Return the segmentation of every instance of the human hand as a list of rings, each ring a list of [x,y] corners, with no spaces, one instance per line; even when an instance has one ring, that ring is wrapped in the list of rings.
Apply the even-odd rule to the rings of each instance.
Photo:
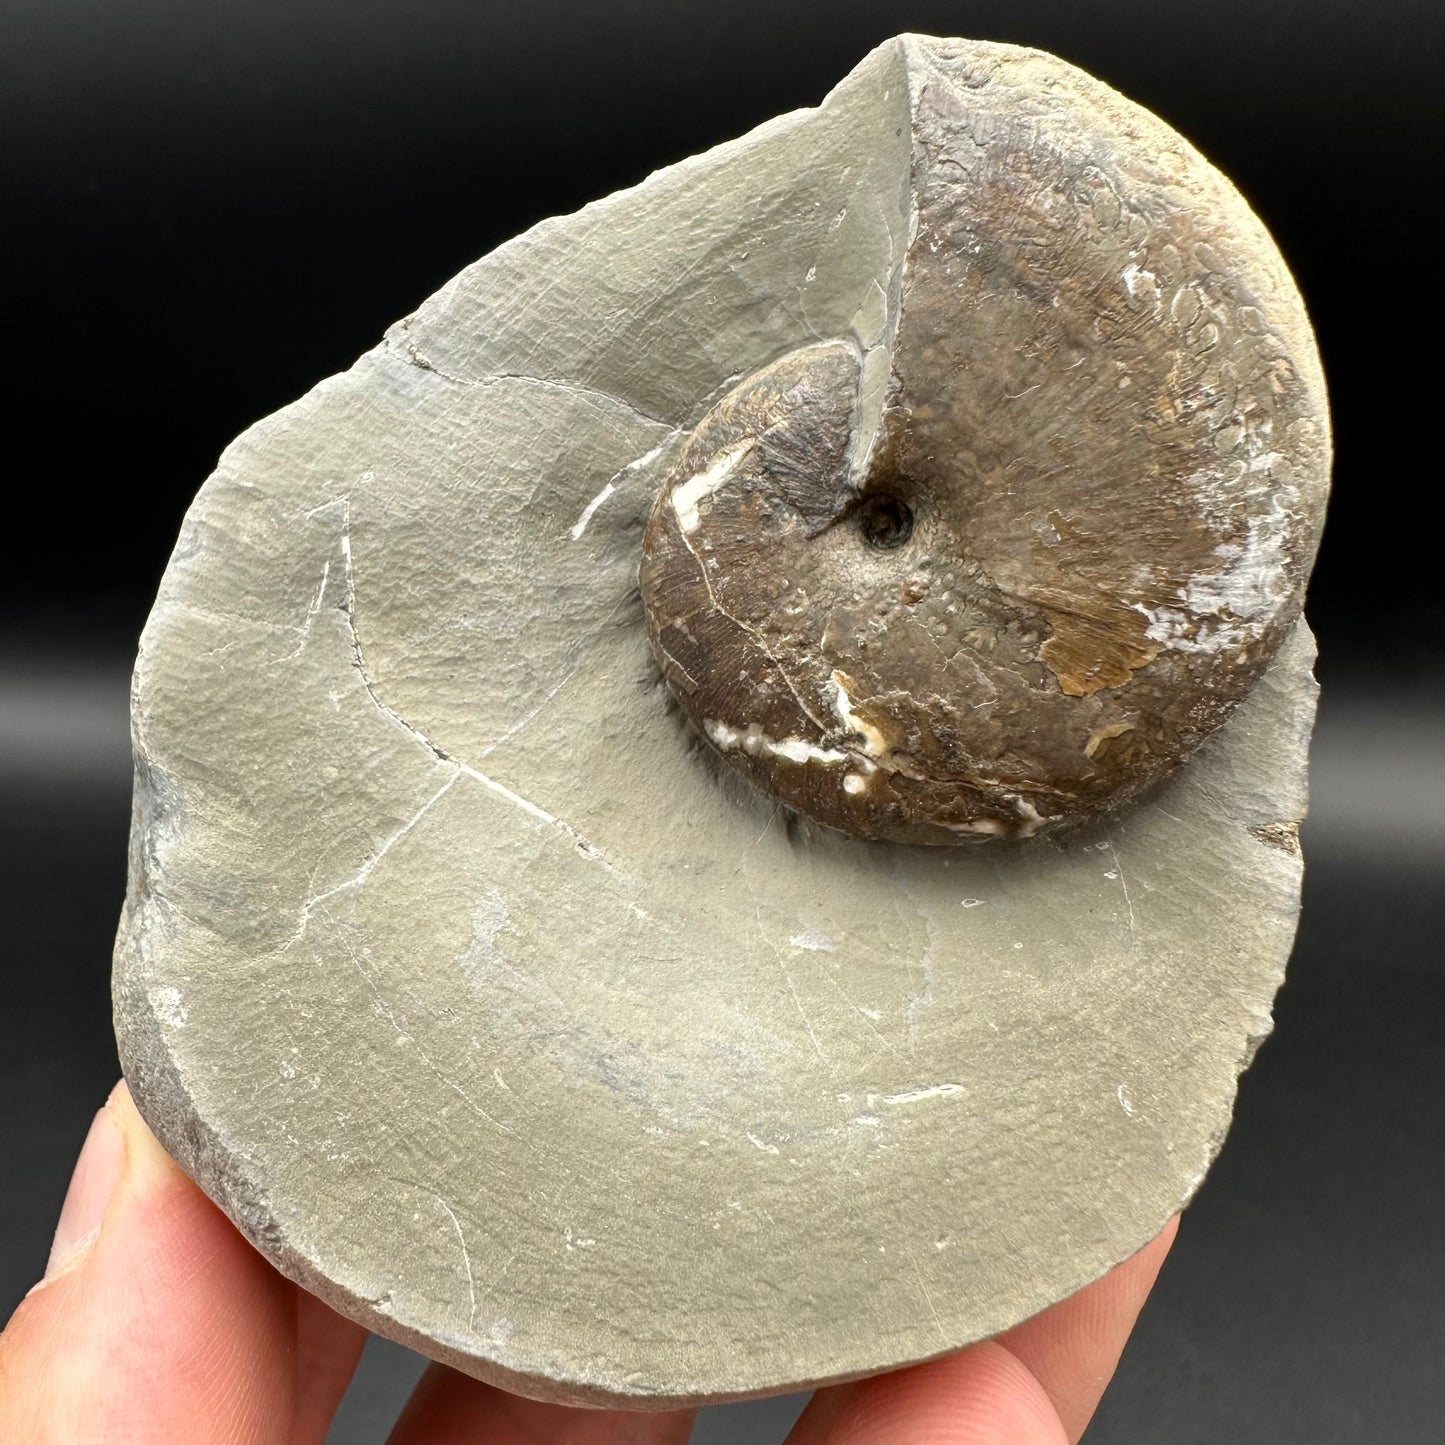
[[[22,1301],[0,1339],[0,1439],[34,1445],[114,1442],[118,1445],[321,1445],[362,1348],[366,1332],[278,1274],[167,1156],[136,1111],[123,1082],[95,1118],[67,1194],[46,1278]],[[789,1437],[789,1445],[1059,1445],[1080,1439],[1176,1232],[1173,1221],[1151,1245],[1084,1290],[998,1338],[929,1363],[818,1392]],[[649,1413],[574,1409],[521,1399],[434,1364],[423,1377],[389,1440],[393,1445],[685,1445],[694,1412]]]

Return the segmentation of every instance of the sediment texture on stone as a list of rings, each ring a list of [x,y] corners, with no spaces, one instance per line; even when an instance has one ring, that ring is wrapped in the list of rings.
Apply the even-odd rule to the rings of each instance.
[[[463,272],[354,366],[239,438],[193,505],[144,636],[133,689],[137,782],[130,887],[116,951],[115,1005],[122,1060],[139,1106],[166,1146],[277,1267],[372,1329],[509,1389],[566,1402],[669,1406],[790,1389],[919,1360],[1002,1330],[1077,1288],[1141,1246],[1196,1189],[1227,1128],[1238,1074],[1265,1033],[1296,923],[1313,648],[1289,604],[1260,614],[1284,642],[1232,715],[1162,787],[1069,838],[956,850],[860,842],[800,820],[758,792],[678,717],[652,659],[637,581],[643,526],[695,427],[743,379],[811,344],[841,341],[856,375],[855,448],[884,435],[903,265],[938,160],[918,137],[927,110],[1028,103],[1041,146],[1099,106],[1187,192],[1203,185],[1257,262],[1262,231],[1222,180],[1162,124],[1056,59],[1003,46],[904,38],[873,52],[826,101],[517,239]],[[1252,622],[1222,605],[1166,617],[1161,593],[1153,617],[1115,619],[1120,668],[1190,668],[1210,627]],[[1191,264],[1230,277],[1231,255],[1153,258],[1143,234],[1134,281],[1106,309],[1122,325],[1226,326],[1175,315]],[[1286,274],[1267,265],[1230,302],[1237,327],[1300,325]],[[1062,604],[1042,668],[1107,708],[1108,677],[1078,674],[1078,611]],[[1278,450],[1281,488],[1317,467],[1327,438],[1299,431]],[[1274,461],[1254,468],[1240,526],[1257,517]],[[1296,330],[1291,386],[1320,387]],[[1267,454],[1257,428],[1238,433],[1244,465]]]

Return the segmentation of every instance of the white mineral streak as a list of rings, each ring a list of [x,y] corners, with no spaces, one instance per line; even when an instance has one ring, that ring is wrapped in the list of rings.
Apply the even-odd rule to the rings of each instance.
[[[1242,541],[1221,543],[1212,550],[1219,563],[1213,571],[1197,573],[1175,592],[1179,605],[1131,605],[1149,620],[1144,635],[1177,652],[1198,653],[1238,650],[1258,640],[1293,593],[1292,573],[1284,565],[1291,552],[1290,516],[1298,512],[1299,488],[1276,473],[1283,455],[1268,448],[1268,423],[1244,440],[1248,456],[1192,473],[1186,481],[1200,498],[1229,497],[1240,486],[1251,507]]]
[[[1271,488],[1269,510],[1252,516],[1242,543],[1222,543],[1213,550],[1223,564],[1218,572],[1191,577],[1184,596],[1186,606],[1194,613],[1221,617],[1232,616],[1256,625],[1247,631],[1256,636],[1292,593],[1291,578],[1283,563],[1289,552],[1290,514],[1298,500],[1296,488],[1279,483]],[[1249,469],[1267,471],[1277,459],[1272,452],[1253,459]]]
[[[602,489],[587,505],[569,532],[572,541],[580,540],[588,524],[600,506],[610,498],[616,490],[616,482],[609,480]]]
[[[1155,274],[1134,262],[1130,262],[1123,270],[1122,279],[1131,299],[1138,299],[1142,291],[1151,304],[1157,307],[1159,303],[1159,285]]]
[[[627,475],[640,470],[656,459],[668,444],[664,441],[629,463],[607,482],[598,494],[591,499],[569,531],[570,538],[574,541],[580,540],[598,509],[614,495],[622,481]]]
[[[789,943],[794,947],[815,952],[836,952],[838,946],[836,940],[816,930],[806,929],[789,937]]]
[[[876,757],[881,757],[889,750],[883,733],[854,710],[844,674],[835,669],[830,676],[835,692],[833,705],[835,713],[846,729],[862,738],[866,751]]]
[[[945,1098],[963,1094],[967,1091],[963,1085],[949,1082],[879,1096],[869,1095],[869,1104],[880,1098],[882,1102],[889,1105],[907,1105],[937,1098]]]
[[[756,445],[756,439],[749,438],[724,449],[704,470],[676,487],[671,495],[671,502],[682,531],[690,534],[701,524],[697,506],[728,481],[739,464]]]
[[[1030,801],[1020,796],[1013,800],[1022,822],[1015,835],[1022,838],[1032,837],[1049,821],[1041,815]]]
[[[149,998],[157,1017],[164,1023],[173,1028],[183,1028],[189,1019],[179,987],[167,985],[155,988],[150,991]]]
[[[760,724],[752,723],[742,730],[720,720],[704,719],[704,727],[707,735],[720,750],[727,751],[737,748],[749,756],[770,755],[801,765],[814,763],[829,767],[858,761],[853,753],[845,751],[820,747],[798,738],[773,739],[762,731]]]
[[[994,836],[1010,832],[1007,824],[993,817],[980,817],[958,823],[944,823],[940,825],[954,832],[980,834]]]

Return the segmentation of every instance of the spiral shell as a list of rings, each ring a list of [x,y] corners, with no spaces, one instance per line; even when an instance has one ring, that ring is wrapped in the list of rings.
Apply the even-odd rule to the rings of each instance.
[[[1321,525],[1328,480],[1328,425],[1319,363],[1301,302],[1267,233],[1221,175],[1171,131],[1097,86],[1072,99],[1066,125],[1009,97],[990,104],[987,73],[916,99],[912,238],[893,279],[890,379],[875,399],[864,381],[865,349],[852,337],[816,340],[743,379],[696,424],[658,498],[645,533],[640,578],[653,650],[686,715],[722,757],[796,812],[859,837],[939,844],[1026,836],[1099,818],[1161,781],[1221,726],[1263,672],[1297,614]]]

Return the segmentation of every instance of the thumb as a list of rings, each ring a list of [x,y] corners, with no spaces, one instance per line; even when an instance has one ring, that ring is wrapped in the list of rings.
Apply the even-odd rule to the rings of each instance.
[[[165,1153],[138,1114],[122,1081],[93,1121],[64,1202],[45,1278],[26,1296],[0,1338],[0,1438],[41,1442],[119,1440],[130,1442],[278,1442],[288,1440],[295,1411],[296,1302],[294,1289],[270,1268]]]

